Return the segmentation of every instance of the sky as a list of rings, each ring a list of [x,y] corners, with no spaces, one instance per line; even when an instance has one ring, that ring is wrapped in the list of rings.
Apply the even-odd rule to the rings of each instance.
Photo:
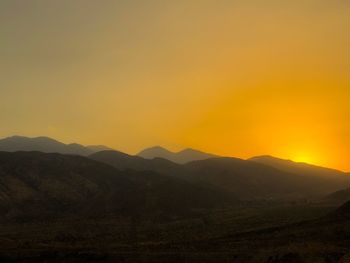
[[[104,144],[129,153],[135,153],[145,147],[160,145],[176,151],[188,147],[223,155],[244,158],[266,154],[350,171],[350,2],[346,0],[173,0],[100,0],[0,0],[0,137],[15,135],[52,137],[67,143]]]

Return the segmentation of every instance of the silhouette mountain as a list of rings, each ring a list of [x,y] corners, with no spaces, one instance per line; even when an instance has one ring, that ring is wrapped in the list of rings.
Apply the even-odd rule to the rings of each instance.
[[[149,171],[153,171],[164,174],[171,175],[178,172],[181,172],[182,167],[181,166],[166,159],[159,158],[149,159],[145,159],[141,157],[129,155],[118,151],[103,151],[92,154],[88,158],[111,165],[116,168],[120,170],[126,170]]]
[[[175,256],[171,262],[179,262],[179,253],[190,254],[190,261],[199,261],[193,257],[203,252],[202,263],[214,250],[215,256],[229,253],[226,262],[234,258],[241,262],[251,262],[252,251],[257,262],[305,262],[316,262],[349,262],[338,260],[347,253],[350,239],[350,201],[326,216],[330,209],[313,204],[296,204],[272,202],[250,202],[259,199],[275,201],[301,198],[334,188],[337,181],[333,176],[320,176],[289,173],[261,163],[233,158],[214,158],[181,164],[158,158],[151,160],[114,151],[102,151],[88,157],[37,152],[0,152],[0,220],[2,228],[2,259],[20,260],[19,252],[30,256],[30,262],[42,261],[43,257],[56,261],[57,255],[64,261],[77,261],[68,259],[72,254],[74,259],[88,261],[111,259],[119,248],[122,254],[116,261],[124,260],[126,253],[144,255],[158,254],[162,254],[157,262],[163,262],[167,252]],[[308,254],[316,252],[328,260],[318,260]],[[235,196],[248,200],[247,203],[239,201]],[[311,214],[303,219],[303,214],[309,214],[310,209]],[[9,250],[14,256],[9,259]]]
[[[183,180],[158,174],[154,172],[140,172],[132,171],[122,172],[110,166],[81,156],[36,152],[0,152],[0,219],[5,220],[25,220],[63,217],[68,216],[89,216],[128,215],[150,213],[163,213],[167,215],[177,215],[196,209],[220,207],[238,202],[232,196],[221,191],[189,183]]]
[[[171,158],[174,153],[164,148],[159,146],[154,146],[156,147],[147,148],[141,151],[141,152],[137,155],[146,159],[151,159],[159,157],[159,158],[163,158],[167,159]]]
[[[150,148],[148,148],[142,151],[137,155],[146,159],[161,158],[167,159],[173,162],[182,164],[187,163],[192,161],[209,159],[218,157],[219,156],[215,155],[188,148],[183,150],[179,152],[172,152],[162,147],[158,146]]]
[[[323,195],[337,190],[343,188],[348,185],[350,186],[350,176],[331,177],[317,176],[313,174],[302,174],[289,172],[267,165],[261,163],[233,158],[215,158],[206,160],[192,162],[184,165],[186,169],[192,171],[184,177],[192,180],[206,182],[232,191],[240,197],[251,199],[260,198],[276,199],[295,198],[303,198]]]
[[[53,139],[46,137],[40,137],[32,138],[20,136],[11,136],[13,137],[8,137],[0,140],[0,151],[14,152],[19,151],[38,151],[48,153],[55,153],[70,154],[81,155],[85,156],[93,153],[102,149],[108,149],[108,147],[102,146],[90,146],[86,147],[82,145],[74,143],[70,144],[65,144]]]
[[[270,156],[257,156],[259,157],[254,157],[248,160],[271,166],[283,171],[289,172],[295,174],[314,176],[332,177],[336,177],[340,178],[349,177],[349,175],[343,172],[333,169],[318,166],[305,163],[295,162],[290,160],[286,160]]]
[[[111,165],[120,170],[134,170],[143,171],[147,170],[182,179],[195,184],[207,185],[230,192],[239,198],[247,200],[275,199],[296,199],[317,196],[323,196],[349,185],[350,187],[350,176],[347,182],[333,178],[295,174],[279,170],[273,167],[255,162],[232,158],[213,158],[205,160],[191,162],[186,164],[177,164],[167,160],[159,158],[151,159],[145,159],[138,156],[131,156],[120,152],[112,151],[104,151],[90,155],[89,158]]]
[[[192,162],[185,165],[186,170],[191,171],[183,177],[191,181],[197,181],[209,183],[222,188],[233,192],[241,198],[248,199],[286,199],[303,198],[321,193],[330,186],[326,183],[319,185],[321,183],[312,178],[300,176],[279,170],[273,167],[262,164],[235,158],[214,158],[212,159]]]

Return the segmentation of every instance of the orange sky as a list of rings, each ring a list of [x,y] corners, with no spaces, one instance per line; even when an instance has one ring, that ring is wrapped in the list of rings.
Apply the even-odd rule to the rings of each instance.
[[[268,154],[300,161],[305,161],[350,171],[350,120],[350,3],[342,0],[297,0],[293,1],[259,0],[136,1],[50,0],[6,0],[0,2],[0,58],[1,90],[0,105],[0,137],[16,134],[31,136],[45,135],[67,142],[79,142],[85,144],[105,144],[132,154],[145,147],[160,145],[176,150],[187,146],[214,153],[245,158],[262,154]]]

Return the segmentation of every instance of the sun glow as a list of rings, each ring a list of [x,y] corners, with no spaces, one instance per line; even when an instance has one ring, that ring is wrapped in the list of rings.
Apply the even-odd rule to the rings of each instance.
[[[296,162],[306,163],[311,164],[318,164],[319,162],[316,157],[311,154],[307,153],[298,153],[300,154],[296,154],[295,157],[292,157],[292,160]]]
[[[43,1],[26,9],[15,1],[0,1],[0,32],[6,32],[6,41],[0,41],[1,94],[0,99],[0,138],[18,134],[34,137],[43,135],[69,142],[73,141],[85,144],[103,144],[128,153],[135,153],[144,148],[154,145],[162,145],[171,149],[194,148],[220,155],[244,158],[260,155],[270,155],[349,171],[350,141],[350,82],[349,75],[350,9],[346,1],[256,1],[136,1],[78,1]]]

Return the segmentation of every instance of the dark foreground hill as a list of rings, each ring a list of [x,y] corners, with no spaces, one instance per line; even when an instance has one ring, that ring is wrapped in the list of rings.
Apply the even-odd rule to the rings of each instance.
[[[349,199],[347,202],[342,205],[337,209],[333,212],[329,214],[328,218],[326,219],[335,221],[333,220],[349,221],[348,223],[350,223],[350,201]]]
[[[100,145],[94,146],[85,146],[78,144],[74,143],[70,144],[65,144],[56,140],[46,137],[40,137],[32,138],[20,136],[12,136],[0,140],[0,151],[14,152],[19,151],[38,151],[48,153],[55,153],[68,154],[81,155],[85,156],[99,151],[109,149],[108,147]]]
[[[323,216],[328,210],[311,206],[299,207],[290,206],[276,207],[241,207],[212,211],[207,211],[194,217],[178,219],[170,219],[160,222],[151,217],[141,220],[137,217],[123,218],[109,217],[90,220],[82,218],[52,222],[21,224],[0,224],[0,258],[2,262],[134,262],[161,263],[194,262],[214,263],[221,262],[266,263],[304,262],[308,263],[349,262],[350,250],[348,245],[350,241],[350,230],[348,221],[341,220]]]
[[[166,159],[161,158],[147,159],[138,156],[134,156],[130,155],[117,151],[103,151],[92,154],[88,157],[94,160],[108,164],[120,170],[125,170],[148,171],[155,171],[160,173],[169,175],[179,173],[182,171],[182,166],[178,164],[172,162]]]
[[[346,204],[338,209],[310,203],[301,204],[265,202],[261,204],[241,203],[237,206],[234,198],[223,189],[234,189],[240,194],[240,187],[256,196],[265,196],[268,190],[280,195],[284,192],[301,190],[298,181],[280,182],[277,177],[289,178],[278,170],[269,166],[231,158],[221,158],[195,162],[179,166],[186,173],[169,176],[151,171],[119,170],[111,166],[80,156],[26,152],[8,153],[0,152],[0,212],[1,216],[0,233],[0,262],[7,262],[173,262],[245,262],[249,263],[320,262],[349,262],[350,256],[350,205]],[[272,182],[282,185],[279,190]],[[187,180],[181,180],[180,176],[187,176]],[[268,178],[267,182],[263,182],[263,178]]]
[[[0,209],[2,220],[34,219],[70,216],[97,216],[141,214],[146,213],[162,213],[166,215],[174,215],[189,212],[194,209],[214,208],[232,204],[233,198],[222,192],[216,191],[210,188],[192,184],[182,180],[157,174],[153,172],[138,172],[134,171],[122,172],[110,166],[84,157],[58,154],[48,154],[37,152],[18,152],[14,153],[0,152]]]
[[[205,160],[196,161],[181,165],[160,158],[150,159],[146,159],[136,156],[132,156],[122,153],[114,151],[104,151],[88,156],[93,159],[113,166],[121,170],[125,170],[132,169],[141,171],[146,170],[153,171],[185,180],[197,184],[207,184],[228,191],[232,193],[241,199],[246,200],[298,200],[318,196],[322,196],[343,188],[350,185],[350,176],[342,175],[331,177],[319,176],[312,174],[297,174],[281,170],[261,163],[234,158],[213,158]]]
[[[339,189],[345,185],[350,184],[350,177],[345,180],[339,181],[335,179],[325,178],[321,176],[311,176],[307,174],[296,174],[289,172],[283,171],[267,165],[249,161],[233,158],[215,158],[207,160],[191,162],[184,166],[187,171],[191,171],[185,176],[192,181],[197,181],[206,182],[232,191],[242,198],[251,199],[264,199],[273,200],[284,199],[288,200],[308,198],[328,193],[335,189]]]
[[[343,189],[330,194],[325,197],[324,201],[326,201],[326,202],[338,205],[344,204],[346,202],[350,200],[350,188],[345,188],[347,189]]]
[[[209,239],[205,238],[190,245],[198,256],[206,251],[216,251],[218,256],[223,256],[223,262],[231,262],[278,263],[290,262],[293,263],[309,263],[320,262],[324,263],[333,262],[345,263],[350,262],[350,204],[347,203],[335,211],[317,219],[303,221],[296,223],[256,230],[245,230],[238,232],[228,233],[219,237]],[[178,246],[173,246],[172,250],[181,247],[179,243]],[[216,262],[213,260],[207,262]]]

